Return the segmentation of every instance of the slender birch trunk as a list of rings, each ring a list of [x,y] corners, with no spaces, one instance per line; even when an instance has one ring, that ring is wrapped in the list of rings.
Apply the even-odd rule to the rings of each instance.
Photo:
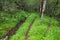
[[[46,0],[41,0],[40,9],[40,16],[41,14],[40,24],[42,24],[43,16],[45,10],[46,4]]]

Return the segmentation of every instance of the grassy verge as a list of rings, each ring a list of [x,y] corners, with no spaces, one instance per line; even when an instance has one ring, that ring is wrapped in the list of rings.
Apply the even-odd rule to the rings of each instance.
[[[44,33],[47,28],[47,25],[43,24],[44,25],[40,25],[40,18],[38,17],[35,21],[33,25],[31,30],[30,31],[29,36],[29,40],[43,40]]]
[[[30,24],[36,16],[36,14],[31,14],[26,20],[24,24],[20,26],[22,26],[22,27],[18,29],[18,30],[15,35],[10,38],[10,40],[24,40],[25,37],[24,37],[27,30]]]
[[[44,37],[44,40],[60,40],[60,27],[54,26],[52,26],[46,35],[46,37]]]
[[[0,23],[0,37],[1,37],[7,33],[8,30],[10,30],[11,28],[14,27],[19,20],[20,18],[22,20],[24,19],[24,17],[28,17],[27,20],[25,21],[25,23],[23,23],[23,25],[21,25],[21,27],[18,29],[18,31],[16,32],[16,34],[14,34],[13,36],[11,36],[10,40],[24,40],[25,39],[25,34],[26,34],[26,32],[33,19],[36,17],[38,18],[35,20],[35,22],[33,23],[33,25],[32,25],[32,29],[30,30],[30,32],[29,32],[29,40],[60,40],[60,27],[58,26],[58,21],[55,19],[54,18],[50,18],[50,17],[44,16],[43,20],[42,25],[40,25],[40,18],[39,16],[38,13],[28,13],[28,12],[24,12],[25,11],[17,12],[17,13],[12,15],[12,18],[10,14],[8,14],[6,15],[6,13],[4,15],[2,15],[3,13],[2,12],[0,16],[4,16],[5,20],[8,20],[6,22]],[[50,29],[48,29],[49,26],[48,25],[50,24]],[[46,32],[47,29],[49,30]],[[9,15],[10,15],[10,16]],[[29,17],[28,16],[29,16]]]
[[[49,17],[44,16],[43,21],[41,26],[40,23],[40,18],[39,17],[36,19],[34,24],[33,25],[31,30],[30,31],[29,36],[29,40],[60,40],[60,35],[59,37],[60,33],[60,28],[57,26],[58,22],[58,21]],[[50,23],[50,28],[48,29],[49,26],[48,26]],[[48,30],[46,33],[47,28]]]
[[[15,26],[19,20],[24,20],[24,18],[29,16],[30,14],[29,13],[24,11],[19,11],[21,12],[17,12],[14,14],[5,13],[1,12],[0,15],[0,38],[2,38],[7,32],[9,30],[14,27],[15,27]]]

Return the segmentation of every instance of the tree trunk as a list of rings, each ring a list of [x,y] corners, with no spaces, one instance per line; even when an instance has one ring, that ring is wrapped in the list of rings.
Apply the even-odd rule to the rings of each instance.
[[[40,9],[40,13],[41,19],[40,20],[40,24],[42,24],[43,15],[45,10],[46,4],[46,0],[41,0]]]

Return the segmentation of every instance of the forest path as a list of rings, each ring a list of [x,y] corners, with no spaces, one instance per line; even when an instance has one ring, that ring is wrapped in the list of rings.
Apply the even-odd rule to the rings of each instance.
[[[9,40],[15,40],[16,39],[16,40],[24,40],[25,39],[25,36],[27,31],[30,25],[30,24],[33,25],[31,24],[37,16],[36,14],[33,14],[33,13],[31,15],[27,17],[26,21],[21,25],[21,27],[16,31],[16,33],[9,38]],[[17,38],[17,39],[16,39]],[[19,38],[19,39],[18,39]]]
[[[25,36],[25,40],[30,40],[28,39],[29,35],[28,36],[30,29],[31,29],[34,22],[36,18],[37,17],[35,17],[29,26],[26,32]]]
[[[19,28],[20,26],[21,28],[21,25],[25,22],[26,18],[25,19],[24,21],[20,20],[18,22],[15,26],[15,27],[8,31],[6,35],[5,36],[5,37],[8,36],[7,40],[9,40],[10,37],[14,35]]]

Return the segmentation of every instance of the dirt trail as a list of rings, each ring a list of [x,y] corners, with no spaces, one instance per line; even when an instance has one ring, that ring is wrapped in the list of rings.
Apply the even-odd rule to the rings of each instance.
[[[35,17],[29,26],[25,36],[25,40],[29,40],[28,37],[29,35],[28,34],[36,18]]]
[[[24,21],[20,20],[16,25],[15,27],[8,31],[8,32],[5,36],[5,37],[8,36],[8,39],[6,40],[9,40],[10,37],[14,35],[19,28],[20,26],[21,28],[21,25],[25,22],[26,18],[25,19]]]

